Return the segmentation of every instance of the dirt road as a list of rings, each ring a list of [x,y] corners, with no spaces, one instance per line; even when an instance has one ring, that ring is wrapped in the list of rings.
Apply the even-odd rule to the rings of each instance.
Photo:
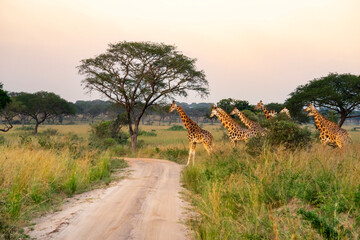
[[[65,205],[62,210],[39,219],[35,221],[34,230],[28,232],[29,235],[37,239],[66,239],[83,240],[142,239],[162,239],[166,240],[171,239],[187,239],[188,232],[184,224],[180,223],[185,221],[186,216],[185,211],[185,204],[180,198],[179,192],[182,190],[179,181],[180,173],[182,166],[169,161],[150,159],[126,159],[131,167],[127,177],[114,185],[106,189],[101,189],[86,193],[78,196]]]

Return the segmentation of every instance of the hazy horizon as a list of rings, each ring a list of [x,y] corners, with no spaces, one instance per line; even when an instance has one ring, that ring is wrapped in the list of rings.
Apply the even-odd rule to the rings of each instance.
[[[160,0],[148,1],[143,0],[127,1],[106,0],[101,2],[93,0],[62,1],[58,0],[49,1],[43,0],[24,1],[18,0],[0,0],[0,79],[6,91],[21,92],[34,92],[42,90],[56,93],[68,101],[101,99],[99,94],[87,95],[80,84],[82,76],[78,75],[76,67],[82,60],[105,52],[108,44],[121,41],[151,41],[174,45],[188,57],[197,58],[197,68],[204,70],[209,82],[210,94],[208,98],[202,99],[192,94],[186,99],[180,98],[175,100],[182,102],[217,102],[225,97],[248,101],[252,105],[263,99],[264,103],[277,102],[282,103],[295,88],[313,79],[325,76],[330,72],[360,74],[360,13],[360,1],[352,0],[326,0],[308,1],[264,0],[220,1],[216,0],[204,1],[177,0],[171,1]]]

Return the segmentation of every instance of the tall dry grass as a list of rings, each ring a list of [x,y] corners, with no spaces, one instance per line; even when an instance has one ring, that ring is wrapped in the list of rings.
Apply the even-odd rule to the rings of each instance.
[[[89,147],[88,140],[74,134],[75,128],[70,132],[49,130],[49,128],[42,128],[42,132],[35,136],[25,130],[18,131],[14,131],[9,135],[5,135],[3,143],[0,147],[0,188],[0,239],[21,239],[25,237],[21,232],[21,228],[27,221],[41,212],[59,203],[66,197],[89,189],[94,185],[101,181],[107,183],[111,180],[111,174],[112,170],[126,165],[124,161],[114,157],[114,153],[113,149],[103,150]]]

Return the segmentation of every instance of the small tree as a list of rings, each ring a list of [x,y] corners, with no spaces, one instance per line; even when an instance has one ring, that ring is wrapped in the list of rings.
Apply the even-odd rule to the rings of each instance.
[[[46,120],[50,118],[53,118],[63,114],[75,114],[75,110],[74,106],[70,104],[65,100],[61,98],[57,94],[42,91],[31,94],[32,93],[21,93],[15,94],[14,100],[20,104],[13,110],[19,113],[21,113],[30,117],[35,120],[36,124],[35,125],[34,133],[36,134],[38,131],[38,126]]]
[[[11,122],[12,122],[13,118],[16,115],[11,112],[9,108],[10,107],[8,107],[11,102],[11,100],[6,91],[3,90],[3,85],[4,84],[0,83],[0,113],[1,121],[4,123],[5,127],[0,129],[0,131],[5,132],[9,131],[13,126]]]
[[[235,106],[238,110],[242,111],[243,110],[253,110],[253,107],[249,105],[249,102],[244,100],[238,100],[230,98],[226,98],[228,99],[221,99],[217,104],[217,105],[228,113],[230,113],[234,108]]]
[[[273,103],[266,104],[266,106],[269,111],[272,110],[276,111],[278,113],[285,107],[284,104],[277,103],[271,102]]]
[[[194,90],[202,96],[208,95],[208,84],[203,71],[197,71],[195,65],[196,59],[189,58],[176,50],[175,46],[148,42],[127,42],[125,41],[114,44],[109,44],[109,47],[105,53],[92,58],[82,60],[81,64],[78,68],[80,74],[86,76],[82,82],[85,89],[91,91],[95,90],[101,93],[110,100],[119,104],[125,108],[130,133],[131,137],[132,149],[136,149],[139,122],[148,108],[158,102],[178,96],[187,96],[189,90]]]
[[[346,118],[360,117],[349,115],[355,110],[359,110],[360,102],[360,76],[349,74],[343,74],[331,73],[326,76],[321,78],[312,80],[307,84],[297,87],[295,91],[290,94],[290,98],[287,99],[285,105],[291,110],[293,118],[294,117],[301,122],[307,119],[302,110],[304,106],[311,102],[313,102],[315,106],[327,108],[336,112],[340,115],[340,120],[338,124],[341,128]]]

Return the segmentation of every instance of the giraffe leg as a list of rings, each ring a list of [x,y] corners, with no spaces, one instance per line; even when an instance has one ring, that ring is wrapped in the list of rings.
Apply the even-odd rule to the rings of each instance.
[[[212,150],[212,146],[211,142],[209,142],[211,143],[207,142],[202,143],[204,144],[204,147],[209,155],[210,155],[213,149]]]
[[[192,146],[191,148],[192,144],[193,143],[190,143],[189,150],[188,160],[186,166],[188,166],[188,164],[189,164],[192,153]]]
[[[195,160],[196,148],[195,150],[196,146],[196,144],[195,141],[192,145],[193,150],[192,151],[192,162],[194,166]]]
[[[195,151],[196,143],[192,142],[190,142],[189,150],[189,154],[188,159],[186,166],[188,166],[192,157],[195,156]]]
[[[340,150],[342,148],[343,144],[343,142],[341,136],[337,136],[336,139],[336,144],[339,148]]]

